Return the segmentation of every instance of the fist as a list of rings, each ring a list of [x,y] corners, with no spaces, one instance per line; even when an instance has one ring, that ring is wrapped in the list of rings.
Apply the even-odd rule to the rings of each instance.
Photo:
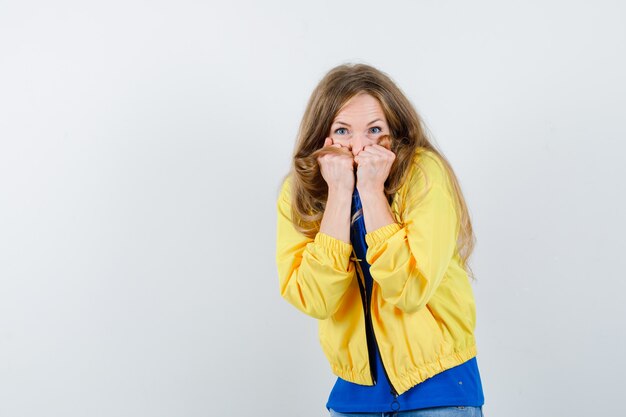
[[[321,150],[317,158],[320,168],[321,174],[330,189],[343,190],[352,193],[354,189],[355,183],[354,166],[355,162],[352,153],[348,149],[343,147],[338,143],[333,143],[332,139],[327,137]]]
[[[386,135],[381,137],[378,143],[366,146],[353,158],[358,167],[356,172],[357,182],[357,187],[360,192],[379,192],[384,191],[384,184],[389,175],[391,168],[396,157],[395,153],[390,150],[390,140]]]

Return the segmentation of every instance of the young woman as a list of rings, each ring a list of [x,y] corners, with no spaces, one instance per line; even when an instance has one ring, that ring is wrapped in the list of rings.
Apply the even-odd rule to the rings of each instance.
[[[438,416],[481,416],[484,399],[476,357],[474,296],[469,279],[471,271],[467,263],[475,241],[468,212],[458,181],[448,162],[426,137],[418,114],[405,96],[386,74],[368,65],[341,65],[328,72],[313,92],[302,119],[294,151],[292,168],[283,181],[277,203],[277,246],[276,257],[281,295],[298,309],[318,320],[321,346],[337,379],[326,405],[332,416],[357,415]]]

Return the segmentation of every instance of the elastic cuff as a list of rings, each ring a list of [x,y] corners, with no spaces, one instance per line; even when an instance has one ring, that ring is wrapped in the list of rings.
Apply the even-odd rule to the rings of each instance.
[[[400,230],[401,226],[397,223],[391,223],[366,234],[365,239],[368,247],[372,247],[387,240],[391,236]]]
[[[318,232],[314,240],[315,243],[332,251],[342,256],[347,257],[351,254],[352,250],[352,245],[335,238],[322,232]]]

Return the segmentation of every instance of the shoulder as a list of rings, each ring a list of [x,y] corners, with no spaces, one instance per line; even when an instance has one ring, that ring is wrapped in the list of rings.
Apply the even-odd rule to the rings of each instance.
[[[408,173],[404,182],[398,191],[397,196],[394,200],[394,210],[403,222],[408,221],[411,210],[432,210],[440,213],[443,207],[449,207],[447,203],[451,202],[455,206],[456,194],[446,160],[435,151],[423,148],[418,148],[408,169]]]
[[[443,187],[449,190],[451,186],[450,179],[450,174],[445,162],[437,152],[426,148],[418,147],[414,154],[405,185],[413,189],[430,189],[431,186],[435,185]]]
[[[290,172],[282,179],[279,187],[278,198],[279,201],[288,202],[290,201],[291,195],[292,173]]]

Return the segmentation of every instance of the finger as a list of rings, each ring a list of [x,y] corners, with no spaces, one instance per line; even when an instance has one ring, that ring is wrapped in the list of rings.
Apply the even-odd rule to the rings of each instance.
[[[381,144],[372,144],[365,147],[368,148],[371,150],[375,150],[385,152],[389,151],[385,147],[380,145]]]
[[[328,146],[332,144],[332,139],[328,137],[326,137],[324,141],[323,147],[324,147]]]
[[[375,155],[379,155],[384,157],[391,156],[388,154],[393,154],[393,152],[387,148],[378,144],[373,144],[365,147],[362,152],[367,152],[368,154]]]
[[[374,149],[372,149],[370,145],[368,145],[359,152],[358,155],[359,156],[367,158],[374,157],[380,154]]]
[[[375,149],[371,149],[371,146],[368,146],[361,150],[355,158],[355,161],[360,164],[369,163],[375,163],[380,160],[386,159],[386,156]]]

